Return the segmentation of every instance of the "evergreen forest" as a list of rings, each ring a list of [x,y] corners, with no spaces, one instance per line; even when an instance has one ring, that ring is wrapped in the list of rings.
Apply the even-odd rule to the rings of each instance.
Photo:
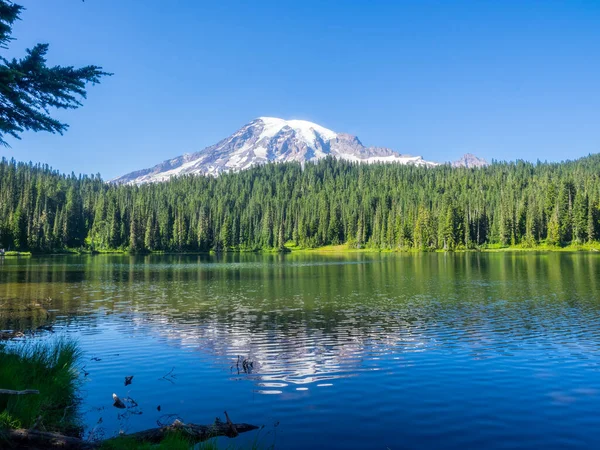
[[[160,251],[183,252],[284,250],[286,245],[307,248],[344,244],[348,247],[399,250],[452,250],[510,246],[530,247],[581,244],[597,241],[600,235],[600,153],[562,163],[496,162],[484,168],[453,168],[448,165],[426,168],[393,164],[359,164],[327,158],[304,166],[292,163],[263,165],[245,171],[218,176],[182,176],[163,183],[136,186],[108,184],[98,175],[88,176],[64,175],[45,165],[21,163],[4,159],[0,162],[0,246],[8,250],[43,252],[70,250],[101,251],[120,250],[134,252]]]

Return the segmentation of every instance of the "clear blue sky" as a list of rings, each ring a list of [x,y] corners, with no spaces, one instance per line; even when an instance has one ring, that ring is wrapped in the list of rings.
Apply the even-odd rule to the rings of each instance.
[[[337,131],[355,134],[367,145],[378,145],[440,161],[452,160],[469,151],[488,159],[562,160],[600,151],[600,0],[390,1],[297,1],[271,0],[246,2],[185,0],[86,0],[20,0],[28,8],[16,28],[10,54],[17,54],[38,42],[49,42],[51,64],[99,64],[116,75],[91,89],[84,108],[58,115],[72,126],[64,136],[29,133],[0,154],[22,160],[47,163],[64,172],[100,173],[107,179],[215,143],[255,117],[263,115],[310,120]]]

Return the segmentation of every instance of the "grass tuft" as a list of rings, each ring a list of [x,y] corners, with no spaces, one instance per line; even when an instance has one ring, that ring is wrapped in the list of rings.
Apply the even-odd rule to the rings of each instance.
[[[204,442],[196,445],[185,435],[178,433],[174,433],[169,435],[162,441],[158,444],[143,443],[131,438],[125,436],[105,441],[100,448],[103,450],[187,450],[193,447],[195,450],[218,450],[218,448],[213,441]]]
[[[58,340],[46,343],[26,341],[0,345],[0,388],[13,390],[36,389],[40,391],[39,395],[16,396],[12,395],[0,395],[0,428],[32,427],[38,416],[42,417],[42,424],[46,430],[60,431],[65,434],[78,435],[81,429],[77,416],[79,378],[76,365],[81,355],[76,343],[65,339]]]

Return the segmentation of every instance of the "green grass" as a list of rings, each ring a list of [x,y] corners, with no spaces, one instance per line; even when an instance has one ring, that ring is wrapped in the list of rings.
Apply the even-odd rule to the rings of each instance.
[[[596,252],[600,251],[600,242],[583,243],[560,246],[550,245],[542,242],[532,246],[520,245],[487,244],[474,248],[467,248],[463,247],[452,250],[454,252],[503,252],[524,251],[559,252]],[[409,247],[390,249],[384,249],[376,247],[365,247],[358,249],[348,244],[332,245],[310,248],[296,246],[293,242],[289,242],[285,244],[287,250],[293,253],[311,253],[316,254],[339,253],[387,253],[391,252],[402,253],[420,253],[425,251],[420,249]],[[446,252],[442,249],[431,250],[438,252]]]
[[[238,450],[245,449],[250,450],[271,449],[275,447],[268,447],[262,447],[256,440],[247,447],[238,447],[232,444],[221,446],[215,439],[195,444],[184,435],[177,433],[167,436],[160,444],[143,443],[131,438],[125,436],[105,441],[101,446],[101,450],[187,450],[192,448],[195,450]]]
[[[0,344],[0,388],[13,390],[36,389],[40,391],[40,395],[0,395],[0,428],[29,428],[34,424],[38,416],[42,417],[42,424],[46,430],[58,431],[64,434],[76,435],[82,430],[77,419],[78,392],[78,372],[76,366],[80,353],[75,342],[61,339],[49,343],[13,342],[9,344]]]
[[[27,251],[6,251],[4,255],[4,256],[8,257],[17,256],[31,256],[32,254],[31,252]]]
[[[600,251],[600,242],[580,243],[581,244],[574,243],[564,246],[551,245],[544,242],[542,242],[532,246],[522,245],[524,244],[504,246],[500,244],[489,244],[481,248],[482,251],[492,252],[515,251],[521,251],[525,252],[530,251],[557,252],[596,252]]]
[[[147,251],[130,254],[135,255],[195,255],[225,253],[252,253],[273,254],[293,252],[298,253],[334,254],[339,253],[413,253],[436,252],[447,252],[443,249],[421,249],[410,246],[391,248],[383,248],[371,246],[364,244],[359,248],[352,242],[334,245],[327,245],[316,247],[304,247],[296,245],[293,241],[288,241],[283,248],[263,248],[237,247],[225,249],[219,252],[213,250],[207,251],[172,251],[167,250]],[[572,244],[564,246],[549,245],[543,241],[530,246],[524,244],[510,245],[495,243],[488,243],[477,247],[467,248],[463,246],[455,248],[450,252],[478,252],[534,251],[553,252],[571,252],[575,251],[590,252],[600,251],[600,242]],[[83,247],[76,249],[66,249],[37,253],[36,254],[72,255],[103,254],[129,254],[127,249],[98,249],[92,250]],[[6,252],[6,256],[31,256],[32,252],[20,252],[12,251]]]
[[[162,449],[167,450],[189,450],[194,444],[186,436],[176,433],[168,436],[159,444],[143,443],[131,438],[125,436],[105,441],[100,448],[103,450],[158,450]],[[208,442],[200,444],[199,449],[204,450],[217,450],[217,447],[213,445],[212,441],[208,441]]]

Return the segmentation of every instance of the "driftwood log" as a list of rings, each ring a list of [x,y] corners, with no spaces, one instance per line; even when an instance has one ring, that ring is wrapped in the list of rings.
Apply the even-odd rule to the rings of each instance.
[[[158,443],[164,439],[169,433],[180,432],[189,436],[191,440],[198,442],[204,441],[219,436],[236,437],[238,434],[258,429],[257,426],[244,423],[235,424],[218,421],[211,425],[198,425],[190,423],[186,424],[176,419],[172,425],[147,430],[125,435],[127,438],[145,442]]]
[[[107,441],[115,440],[122,436],[142,442],[158,443],[171,433],[175,432],[182,433],[189,437],[191,441],[200,442],[219,436],[236,437],[238,434],[258,429],[259,427],[244,423],[235,424],[218,420],[213,425],[198,425],[190,423],[186,424],[176,419],[172,425],[147,430],[111,438]],[[34,448],[76,450],[96,449],[102,446],[102,442],[95,442],[85,441],[78,438],[66,436],[57,433],[40,431],[33,429],[17,429],[6,431],[8,441],[27,448]]]
[[[81,450],[94,449],[99,448],[99,444],[85,441],[78,438],[66,436],[58,433],[38,431],[38,430],[17,429],[6,431],[8,441],[19,446],[23,446],[18,448],[47,449]]]

